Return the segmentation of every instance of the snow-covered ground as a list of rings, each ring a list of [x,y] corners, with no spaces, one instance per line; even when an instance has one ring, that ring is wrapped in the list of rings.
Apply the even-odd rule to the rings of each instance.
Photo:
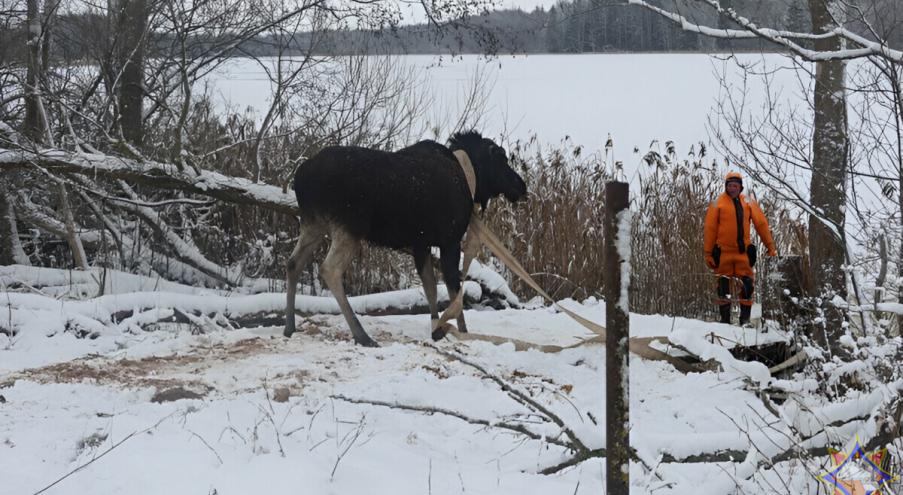
[[[247,296],[161,283],[110,271],[103,296],[86,281],[98,275],[0,266],[0,389],[0,493],[118,494],[361,494],[595,494],[604,492],[604,459],[593,458],[549,475],[539,472],[569,459],[567,429],[589,450],[605,447],[605,351],[600,345],[585,345],[555,353],[514,350],[514,345],[454,341],[430,342],[428,315],[362,317],[364,328],[383,346],[372,350],[353,345],[342,316],[327,314],[299,318],[299,333],[286,340],[278,323],[235,327],[236,315],[281,315],[267,295]],[[727,371],[681,374],[665,362],[630,359],[631,441],[641,462],[631,463],[631,482],[636,493],[733,493],[738,483],[742,493],[805,493],[819,484],[800,463],[786,462],[746,480],[741,462],[670,462],[702,454],[734,452],[742,462],[751,444],[767,450],[787,432],[747,387],[756,372]],[[521,309],[466,311],[470,331],[542,344],[570,345],[592,335],[556,309],[532,302]],[[714,332],[728,340],[781,339],[785,336],[678,318],[631,315],[631,336],[670,336],[692,348]],[[597,300],[566,301],[563,306],[604,324],[605,305]],[[528,406],[500,387],[501,380],[540,406]],[[381,295],[397,303],[409,295]],[[831,432],[842,443],[850,431]],[[65,286],[82,291],[73,301]],[[875,403],[881,397],[865,396],[859,402]],[[315,303],[299,296],[299,308]],[[172,323],[181,312],[188,322]],[[365,295],[358,307],[371,306]]]

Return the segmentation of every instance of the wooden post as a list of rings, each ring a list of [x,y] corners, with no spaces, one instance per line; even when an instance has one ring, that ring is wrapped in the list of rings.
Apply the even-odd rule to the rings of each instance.
[[[629,495],[629,462],[630,456],[629,433],[629,312],[628,290],[630,271],[630,242],[629,187],[626,182],[607,182],[605,192],[604,238],[604,271],[606,310],[606,475],[606,495]]]

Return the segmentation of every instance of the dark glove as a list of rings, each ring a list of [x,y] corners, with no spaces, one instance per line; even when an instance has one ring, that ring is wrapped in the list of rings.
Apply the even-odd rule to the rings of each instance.
[[[756,263],[757,259],[757,249],[755,245],[751,245],[747,247],[747,251],[746,253],[749,261],[750,267],[754,267]]]
[[[710,268],[714,270],[718,267],[720,263],[720,259],[721,251],[720,247],[716,245],[713,250],[711,254],[706,256],[706,263]]]

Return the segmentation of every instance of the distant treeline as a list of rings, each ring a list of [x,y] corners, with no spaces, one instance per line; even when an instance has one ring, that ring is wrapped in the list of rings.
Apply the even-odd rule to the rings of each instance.
[[[495,11],[438,29],[427,25],[404,26],[378,31],[356,31],[334,32],[320,39],[318,52],[343,54],[369,52],[408,53],[562,53],[656,51],[710,51],[722,49],[768,49],[768,44],[758,40],[718,40],[684,31],[673,22],[647,9],[633,5],[625,5],[623,0],[564,0],[549,9],[538,8],[531,12],[516,10]],[[759,25],[782,29],[809,30],[808,11],[804,0],[722,0],[722,4],[743,12],[751,12]],[[659,6],[679,12],[695,22],[714,27],[735,27],[724,21],[711,9],[705,9],[699,3],[676,0],[652,0]],[[310,45],[311,33],[298,36],[299,47]]]
[[[531,12],[516,10],[493,11],[440,27],[425,25],[397,26],[376,31],[345,30],[322,32],[297,32],[291,41],[291,52],[336,55],[376,53],[410,54],[463,53],[556,53],[677,51],[704,52],[723,50],[767,50],[774,46],[758,39],[724,40],[699,35],[683,30],[673,22],[642,7],[624,4],[623,0],[562,0],[549,9],[538,8]],[[757,25],[777,29],[801,32],[810,31],[810,22],[806,0],[721,0],[721,4],[755,21]],[[59,55],[72,59],[85,55],[103,43],[102,28],[106,23],[103,17],[62,15],[53,31]],[[684,0],[650,0],[653,4],[680,14],[701,25],[722,28],[737,28],[701,3]],[[0,26],[0,41],[7,46],[6,57],[25,54],[25,26]],[[256,56],[273,55],[277,43],[263,36],[241,44],[240,53]],[[903,44],[903,30],[894,30],[887,34],[891,46]],[[150,55],[155,44],[162,47],[173,42],[164,36],[151,36]],[[903,20],[903,2],[898,2],[899,15]],[[194,49],[203,49],[204,43],[194,44]]]
[[[642,7],[624,4],[622,0],[574,0],[570,2],[562,2],[548,11],[543,35],[546,51],[553,53],[569,53],[619,51],[710,51],[722,48],[741,49],[760,49],[769,46],[757,40],[719,40],[685,31],[672,21]],[[749,13],[759,25],[780,29],[809,30],[805,0],[734,0],[721,2],[727,8],[733,8],[742,13]],[[722,19],[711,9],[704,8],[699,2],[677,2],[670,0],[662,0],[654,3],[672,12],[678,12],[699,24],[719,28],[735,28],[729,22]]]
[[[549,9],[539,8],[531,12],[516,10],[495,11],[469,19],[465,25],[452,25],[449,29],[437,30],[428,26],[407,26],[376,32],[358,32],[336,33],[329,49],[339,53],[360,52],[363,47],[395,53],[468,53],[488,51],[502,53],[565,53],[655,51],[710,51],[726,49],[740,50],[769,49],[770,45],[759,40],[720,40],[684,31],[672,21],[642,7],[624,4],[624,0],[574,0],[559,2]],[[758,25],[793,31],[808,31],[810,27],[808,7],[805,0],[721,0],[721,4],[755,20]],[[712,27],[733,28],[738,27],[719,17],[715,11],[696,2],[681,0],[652,0],[653,4],[682,14],[693,22]]]
[[[624,4],[624,0],[562,0],[549,9],[538,8],[531,12],[516,10],[493,11],[440,29],[425,25],[403,26],[377,31],[352,31],[332,32],[321,38],[317,50],[323,53],[340,54],[381,52],[386,53],[557,53],[679,51],[753,50],[770,49],[775,46],[758,39],[724,40],[699,35],[683,30],[672,21],[642,7]],[[781,30],[807,32],[811,30],[807,0],[720,0],[723,8],[732,8],[758,25]],[[701,25],[719,28],[738,28],[734,24],[699,2],[683,0],[651,0],[652,4],[680,14]],[[886,35],[893,46],[903,43],[903,30],[890,30]],[[310,46],[310,33],[299,35],[299,46]],[[903,6],[897,4],[898,13],[903,20]]]

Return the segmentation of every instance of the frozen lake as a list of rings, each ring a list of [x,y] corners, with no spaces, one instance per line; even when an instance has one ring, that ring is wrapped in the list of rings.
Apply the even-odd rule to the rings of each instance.
[[[461,108],[475,74],[480,73],[489,83],[490,91],[484,111],[482,130],[485,135],[525,141],[534,135],[541,144],[554,145],[566,138],[591,150],[602,149],[609,135],[613,138],[615,158],[629,164],[635,161],[634,146],[644,153],[654,140],[676,142],[678,157],[684,157],[692,144],[709,141],[707,122],[724,89],[722,82],[747,95],[749,112],[760,115],[765,96],[765,82],[757,77],[744,81],[736,61],[755,65],[758,72],[768,67],[771,88],[782,93],[782,98],[796,104],[804,103],[797,71],[780,69],[790,66],[790,61],[782,55],[755,55],[655,54],[578,54],[556,55],[501,56],[493,59],[472,55],[454,58],[423,55],[398,57],[403,65],[414,67],[435,99],[426,116],[433,121],[445,118],[452,121]],[[214,94],[219,104],[228,102],[239,108],[266,109],[269,99],[269,84],[259,67],[247,60],[237,60],[219,72]]]

